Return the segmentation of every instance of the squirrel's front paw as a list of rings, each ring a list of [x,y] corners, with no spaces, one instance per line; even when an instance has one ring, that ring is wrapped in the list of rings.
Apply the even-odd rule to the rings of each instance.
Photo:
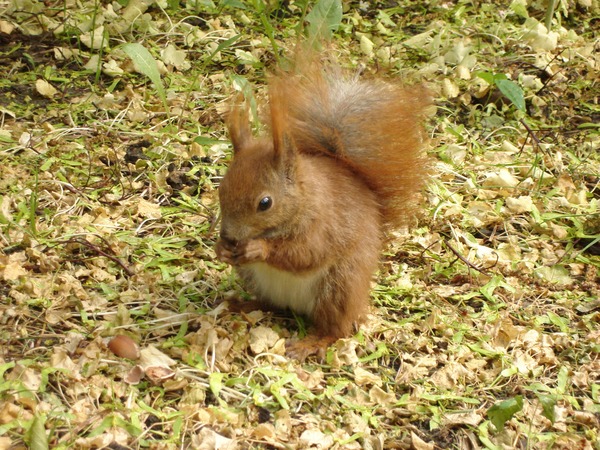
[[[233,265],[234,256],[235,248],[235,244],[228,240],[223,239],[219,239],[216,245],[215,250],[218,259],[223,262]]]
[[[254,239],[241,243],[239,243],[236,249],[236,264],[238,265],[255,262],[265,261],[268,253],[268,248],[266,242],[262,239]]]
[[[268,248],[266,242],[262,239],[255,239],[243,242],[232,243],[231,241],[220,239],[217,244],[216,250],[217,256],[220,260],[235,266],[254,262],[265,261],[268,254]]]

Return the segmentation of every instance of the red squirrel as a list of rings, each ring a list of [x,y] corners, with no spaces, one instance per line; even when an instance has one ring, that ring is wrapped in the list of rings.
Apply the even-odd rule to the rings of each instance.
[[[253,137],[247,108],[239,103],[233,106],[227,118],[227,124],[234,150],[233,160],[221,182],[219,192],[222,221],[216,252],[219,259],[234,266],[247,287],[262,302],[308,316],[316,330],[313,334],[288,347],[287,354],[301,360],[313,353],[324,354],[324,350],[337,339],[349,336],[368,310],[371,279],[377,267],[385,232],[408,223],[413,214],[415,197],[426,179],[427,165],[423,150],[424,134],[422,125],[425,109],[429,104],[428,95],[422,87],[403,87],[393,82],[345,75],[339,67],[316,57],[298,58],[295,67],[272,76],[269,81],[268,136]]]

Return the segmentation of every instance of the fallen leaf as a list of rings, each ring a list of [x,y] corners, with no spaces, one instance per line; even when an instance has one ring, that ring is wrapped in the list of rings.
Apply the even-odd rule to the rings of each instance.
[[[260,353],[267,352],[271,349],[280,338],[279,336],[272,328],[264,326],[258,326],[250,330],[249,337],[249,345],[252,351],[255,355]]]
[[[143,377],[144,375],[144,371],[142,367],[138,365],[136,365],[130,370],[124,378],[124,381],[128,384],[135,385],[139,383]]]
[[[140,351],[140,359],[139,364],[145,369],[149,367],[163,367],[167,368],[176,364],[174,360],[153,346],[150,345]]]
[[[48,98],[53,98],[58,92],[56,88],[51,84],[47,81],[42,79],[38,79],[35,84],[37,92],[41,95]]]
[[[523,36],[523,39],[536,51],[552,51],[557,47],[559,34],[553,31],[548,31],[546,27],[533,18],[528,18],[523,27],[527,30]]]
[[[384,405],[391,405],[396,403],[397,401],[396,397],[393,393],[384,391],[379,386],[375,386],[369,390],[369,397],[371,401],[375,404]]]
[[[356,367],[354,370],[354,379],[357,385],[362,386],[367,384],[371,384],[379,386],[383,384],[381,377],[370,372],[360,367]]]
[[[191,66],[190,62],[187,59],[187,53],[183,50],[179,50],[172,44],[168,44],[161,52],[161,57],[164,64],[167,65],[174,66],[177,70],[182,71],[188,70]]]
[[[108,42],[104,35],[104,26],[102,25],[95,29],[85,33],[82,33],[79,37],[80,42],[84,44],[87,47],[94,50],[98,50],[107,46]]]
[[[415,450],[431,450],[435,449],[435,445],[432,443],[428,443],[423,440],[417,435],[412,431],[411,432],[411,440],[412,448]]]
[[[0,33],[8,35],[11,34],[14,29],[15,29],[15,25],[9,22],[4,20],[0,20]]]
[[[158,219],[162,217],[162,214],[160,209],[160,205],[155,203],[149,202],[141,198],[137,202],[137,212],[141,217],[151,219]]]
[[[162,384],[165,381],[174,377],[176,372],[167,367],[157,366],[151,366],[145,368],[145,374],[152,383],[158,385]]]
[[[475,411],[470,411],[466,412],[448,414],[444,414],[441,421],[443,425],[447,426],[462,425],[477,426],[483,419],[482,415]]]
[[[264,423],[256,426],[252,432],[252,436],[260,440],[267,440],[272,441],[277,438],[273,424],[268,423]]]
[[[563,266],[557,265],[551,266],[544,266],[539,268],[534,271],[534,274],[540,279],[549,283],[556,285],[571,285],[573,281],[569,274],[568,269]]]
[[[199,450],[234,450],[238,448],[237,443],[233,440],[219,434],[207,427],[203,427],[192,439],[192,448]]]
[[[513,175],[506,169],[502,169],[496,173],[488,173],[485,180],[483,181],[482,186],[486,187],[499,188],[511,188],[517,186],[520,180]]]
[[[507,206],[509,210],[513,213],[518,214],[526,212],[531,212],[533,207],[533,202],[531,196],[521,196],[517,198],[509,197],[508,196],[505,200]]]
[[[305,448],[320,449],[329,449],[333,445],[334,441],[333,437],[331,435],[327,435],[317,429],[306,429],[300,436],[299,443]]]

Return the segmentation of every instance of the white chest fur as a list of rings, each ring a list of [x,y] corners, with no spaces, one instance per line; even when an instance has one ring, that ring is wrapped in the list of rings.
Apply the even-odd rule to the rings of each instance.
[[[310,316],[314,310],[319,282],[322,277],[322,272],[318,271],[300,275],[295,274],[277,269],[264,263],[254,263],[246,266],[251,274],[257,289],[259,297],[271,303],[275,306],[282,309],[288,308],[298,313]]]

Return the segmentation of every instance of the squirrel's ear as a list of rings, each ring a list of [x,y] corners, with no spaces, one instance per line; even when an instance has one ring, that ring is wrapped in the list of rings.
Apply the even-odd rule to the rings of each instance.
[[[227,126],[234,149],[234,153],[238,153],[243,147],[248,145],[252,138],[252,132],[249,117],[248,110],[245,104],[236,101],[230,110],[227,116],[226,121]]]
[[[297,151],[295,142],[290,129],[290,119],[287,110],[284,96],[282,91],[276,85],[271,87],[270,96],[270,110],[271,128],[274,152],[276,160],[286,173],[288,177],[292,177],[296,164]]]
[[[283,133],[278,135],[274,134],[273,139],[275,158],[276,163],[279,167],[281,171],[283,171],[288,179],[294,179],[297,157],[297,152],[295,143],[292,137],[289,133]]]

